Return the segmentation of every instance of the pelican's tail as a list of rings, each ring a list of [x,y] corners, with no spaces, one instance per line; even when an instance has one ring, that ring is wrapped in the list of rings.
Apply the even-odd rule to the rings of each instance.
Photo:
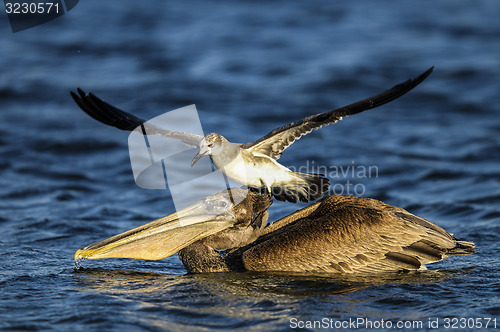
[[[455,245],[455,247],[449,250],[447,254],[454,255],[467,255],[472,254],[476,252],[476,247],[474,243],[475,242],[455,239],[456,240]]]
[[[283,183],[278,186],[271,187],[271,193],[278,201],[288,201],[294,203],[298,201],[305,202],[312,201],[321,198],[323,195],[329,188],[330,181],[321,174],[300,173],[296,172],[291,172],[294,180]]]

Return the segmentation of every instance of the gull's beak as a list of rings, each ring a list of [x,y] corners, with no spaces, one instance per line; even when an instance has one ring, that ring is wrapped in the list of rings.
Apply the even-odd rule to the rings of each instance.
[[[192,168],[196,162],[204,156],[208,154],[209,153],[208,148],[205,147],[205,146],[201,146],[199,151],[192,160],[191,165]]]
[[[184,209],[105,240],[99,241],[77,250],[74,256],[75,260],[84,259],[127,258],[149,260],[159,260],[170,256],[194,242],[230,227],[234,225],[235,217],[231,210],[218,214],[210,210],[210,206],[201,201]]]

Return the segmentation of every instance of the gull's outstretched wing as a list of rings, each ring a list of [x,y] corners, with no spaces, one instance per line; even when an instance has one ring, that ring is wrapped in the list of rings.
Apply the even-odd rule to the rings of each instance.
[[[72,91],[70,92],[72,97],[81,109],[90,116],[100,122],[127,131],[133,131],[140,126],[143,134],[153,135],[157,135],[182,141],[183,143],[197,147],[203,136],[199,135],[162,129],[153,125],[142,119],[121,110],[103,101],[92,93],[87,94],[79,88],[77,90],[78,94]]]
[[[399,84],[381,93],[346,106],[330,111],[308,117],[296,122],[283,126],[272,131],[265,136],[254,142],[244,144],[241,148],[248,149],[254,153],[258,153],[267,155],[277,160],[285,149],[303,136],[309,133],[314,129],[318,129],[326,125],[333,124],[340,120],[344,117],[365,111],[385,104],[403,95],[411,90],[425,79],[432,71],[434,67],[430,67],[426,72],[415,78]]]

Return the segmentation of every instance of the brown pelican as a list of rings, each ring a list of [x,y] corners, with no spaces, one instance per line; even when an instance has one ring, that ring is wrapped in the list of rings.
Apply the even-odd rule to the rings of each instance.
[[[277,199],[294,203],[298,200],[306,202],[320,198],[329,188],[329,180],[320,174],[302,173],[294,172],[277,162],[283,151],[297,140],[314,130],[337,122],[344,117],[383,105],[405,94],[424,80],[432,72],[433,67],[417,77],[399,84],[381,93],[346,106],[323,113],[307,117],[296,122],[277,128],[258,140],[246,144],[232,143],[222,136],[216,133],[211,133],[203,136],[161,129],[147,123],[143,120],[116,108],[103,101],[91,93],[87,94],[79,88],[78,93],[70,92],[76,102],[87,114],[101,122],[125,130],[131,131],[141,126],[144,134],[155,134],[179,140],[185,143],[199,148],[199,153],[192,159],[192,166],[204,155],[210,155],[213,164],[229,178],[237,182],[252,188],[263,188]]]
[[[97,242],[76,251],[74,259],[128,258],[150,260],[159,260],[178,252],[180,258],[189,273],[241,271],[249,271],[317,273],[356,273],[360,274],[425,269],[425,264],[439,261],[451,255],[467,255],[475,252],[474,242],[458,240],[440,227],[403,209],[372,199],[338,195],[328,196],[267,226],[268,214],[267,210],[272,203],[271,196],[235,188],[221,191],[185,209],[105,240]],[[228,209],[236,198],[241,202]]]

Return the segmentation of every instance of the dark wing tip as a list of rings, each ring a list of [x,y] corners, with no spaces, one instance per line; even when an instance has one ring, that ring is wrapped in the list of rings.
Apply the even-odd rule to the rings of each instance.
[[[390,102],[402,96],[417,86],[432,73],[434,66],[433,66],[415,78],[405,81],[394,86],[393,87],[378,94],[339,108],[326,112],[310,116],[290,124],[277,128],[258,140],[241,145],[245,149],[250,148],[271,139],[272,144],[263,144],[263,153],[271,153],[274,157],[278,156],[289,146],[303,135],[328,124],[334,123],[344,117],[356,114],[371,109],[375,108]],[[288,131],[288,136],[283,137],[273,140],[273,137]]]
[[[81,99],[85,98],[86,94],[84,90],[83,90],[79,87],[76,88],[77,93],[73,92],[75,91],[70,91],[70,94],[74,100],[78,102]]]
[[[84,101],[86,97],[86,95],[84,91],[78,87],[77,90],[78,94],[73,91],[70,91],[70,94],[73,99],[79,107],[89,115],[94,118],[96,117],[92,114],[92,112],[89,113],[89,109],[88,108],[85,104]]]
[[[343,107],[333,111],[329,112],[329,115],[334,116],[346,116],[355,114],[384,105],[406,94],[422,82],[431,74],[435,67],[433,66],[415,78],[411,78],[404,82],[398,84],[389,89],[371,97],[365,99]]]
[[[404,94],[418,85],[423,81],[433,72],[434,68],[434,65],[427,70],[426,71],[415,78],[407,80],[408,81],[395,85],[392,89],[402,88],[405,91]]]
[[[84,91],[80,88],[78,86],[77,90],[81,97],[85,97],[86,94],[85,91]]]
[[[70,91],[70,95],[76,103],[83,111],[96,120],[100,122],[123,130],[132,131],[136,128],[144,123],[145,121],[119,109],[105,102],[92,93],[87,93],[79,87],[76,89],[77,93]]]

